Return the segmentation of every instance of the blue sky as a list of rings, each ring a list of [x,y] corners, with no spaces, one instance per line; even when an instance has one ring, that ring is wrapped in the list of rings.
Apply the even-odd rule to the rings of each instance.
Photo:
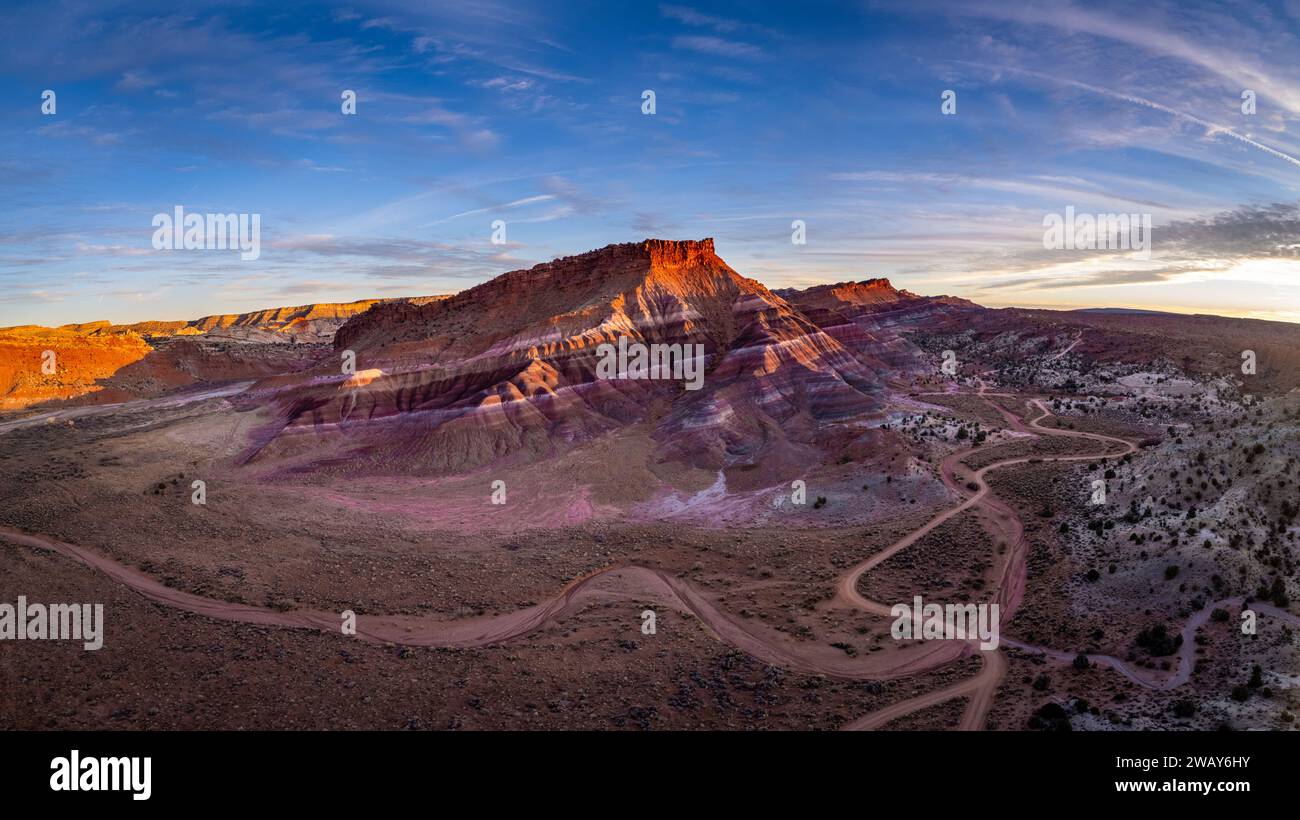
[[[10,5],[0,51],[0,127],[7,150],[0,160],[0,325],[186,318],[272,306],[457,291],[514,268],[624,240],[711,237],[734,268],[775,288],[884,275],[917,293],[962,295],[991,306],[1133,306],[1300,320],[1300,3],[1005,3],[1001,2],[609,3],[533,2],[295,4],[37,3]],[[1151,213],[1156,227],[1150,260],[1116,252],[1044,250],[1043,218],[1069,207],[1081,212]],[[234,251],[154,251],[152,218],[179,205],[191,212],[261,213],[261,257],[243,262]],[[356,116],[339,111],[344,88],[358,93]],[[507,222],[507,245],[490,242],[495,218]],[[789,241],[795,218],[807,222],[807,244]],[[940,95],[956,91],[957,114],[941,114]],[[40,112],[45,88],[57,92],[56,114]],[[641,113],[645,89],[656,92],[656,114]],[[1245,89],[1256,93],[1256,114],[1240,110]]]

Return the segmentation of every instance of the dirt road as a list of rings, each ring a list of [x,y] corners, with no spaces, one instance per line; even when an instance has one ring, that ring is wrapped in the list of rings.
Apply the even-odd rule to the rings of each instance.
[[[686,581],[661,570],[635,565],[608,567],[576,579],[543,603],[505,614],[457,619],[358,613],[354,639],[415,646],[471,648],[517,639],[557,620],[598,595],[649,596],[681,612],[693,614],[715,638],[768,664],[801,672],[851,680],[882,680],[917,674],[978,653],[984,664],[979,673],[954,685],[906,700],[854,720],[845,729],[873,729],[918,710],[964,696],[970,700],[960,722],[960,729],[983,729],[996,691],[1008,668],[1001,650],[979,651],[976,641],[928,641],[919,651],[900,657],[890,652],[852,658],[836,649],[807,642],[788,641],[764,628],[751,628],[727,615]],[[994,591],[1005,621],[1009,621],[1020,601],[1024,583],[1026,550],[1023,526],[1011,508],[993,494],[985,478],[990,471],[1031,461],[1031,456],[1004,459],[972,472],[959,463],[974,448],[951,453],[941,464],[941,478],[962,501],[845,572],[835,583],[835,594],[829,606],[861,610],[879,616],[890,616],[890,606],[863,597],[857,587],[863,575],[961,512],[980,507],[1012,546],[1001,564]],[[314,610],[278,610],[208,598],[168,587],[152,576],[85,547],[0,526],[0,538],[36,549],[50,550],[89,567],[157,603],[220,620],[342,634],[343,613]],[[1215,606],[1236,605],[1236,598],[1209,605],[1186,622],[1178,671],[1164,679],[1106,655],[1092,658],[1143,686],[1168,690],[1184,684],[1190,674],[1194,633]],[[1104,435],[1041,427],[1041,421],[1052,414],[1039,398],[1032,401],[1041,412],[1027,423],[996,405],[1013,428],[1036,435],[1065,436],[1097,440],[1122,449],[1102,457],[1095,454],[1033,457],[1037,461],[1077,461],[1119,457],[1137,449],[1130,441]],[[1001,644],[1066,662],[1074,660],[1073,653],[1003,639]],[[110,409],[105,407],[68,410],[22,420],[26,423]],[[235,393],[241,385],[170,400],[181,403]],[[1300,625],[1300,618],[1264,604],[1254,604],[1258,611]],[[1,433],[19,423],[11,422]]]

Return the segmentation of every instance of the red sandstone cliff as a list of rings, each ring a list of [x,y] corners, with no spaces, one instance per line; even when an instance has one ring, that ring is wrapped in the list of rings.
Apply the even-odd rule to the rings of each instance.
[[[506,274],[435,304],[381,304],[347,322],[335,336],[336,351],[353,351],[366,378],[343,381],[336,360],[314,369],[315,381],[263,385],[281,409],[283,427],[269,432],[258,445],[257,459],[300,452],[306,435],[317,435],[325,453],[336,447],[346,452],[351,468],[390,469],[392,464],[414,464],[420,470],[467,468],[518,451],[544,452],[647,418],[656,407],[654,435],[664,457],[713,468],[772,457],[798,458],[818,420],[852,417],[877,410],[877,374],[784,299],[732,270],[705,241],[650,240],[616,245]],[[597,346],[622,339],[634,344],[702,345],[706,371],[703,390],[687,391],[679,380],[597,378]]]

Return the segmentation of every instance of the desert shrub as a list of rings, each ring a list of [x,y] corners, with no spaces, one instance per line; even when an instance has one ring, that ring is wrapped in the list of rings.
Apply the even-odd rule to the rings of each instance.
[[[1252,673],[1247,686],[1251,688],[1258,688],[1262,686],[1262,668],[1259,664],[1255,664],[1252,669]]]
[[[1029,728],[1042,731],[1071,731],[1072,727],[1069,722],[1068,714],[1062,706],[1054,702],[1050,702],[1040,707],[1028,721]]]
[[[1136,639],[1136,643],[1147,650],[1148,654],[1154,657],[1162,657],[1174,654],[1182,643],[1182,635],[1170,636],[1165,624],[1156,624],[1140,631]]]

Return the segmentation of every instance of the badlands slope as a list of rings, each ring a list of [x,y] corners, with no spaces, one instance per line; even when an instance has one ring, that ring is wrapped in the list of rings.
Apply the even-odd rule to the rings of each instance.
[[[274,406],[276,414],[248,459],[264,462],[308,456],[346,463],[355,472],[456,472],[519,454],[532,458],[557,454],[571,445],[629,425],[647,424],[659,458],[706,470],[770,468],[779,474],[810,458],[823,421],[870,417],[880,409],[881,374],[870,359],[852,352],[779,295],[731,270],[708,241],[649,240],[619,245],[509,273],[440,302],[420,305],[399,301],[375,307],[339,328],[334,347],[340,359],[323,362],[309,373],[260,383],[248,396]],[[689,390],[676,379],[598,379],[598,347],[621,339],[631,343],[686,345],[703,352],[703,390]],[[341,357],[349,351],[356,355],[356,376],[340,372]]]

